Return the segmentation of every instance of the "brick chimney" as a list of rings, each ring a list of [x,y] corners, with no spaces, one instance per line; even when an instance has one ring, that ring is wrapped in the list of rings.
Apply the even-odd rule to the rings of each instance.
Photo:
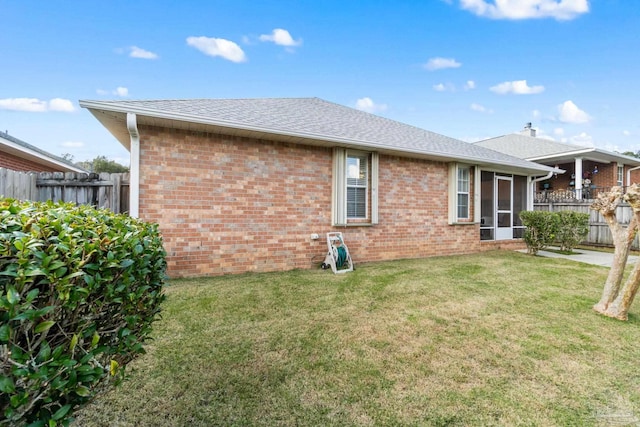
[[[536,137],[536,130],[532,128],[532,124],[533,123],[529,122],[525,124],[524,129],[519,133],[522,135],[533,137]]]

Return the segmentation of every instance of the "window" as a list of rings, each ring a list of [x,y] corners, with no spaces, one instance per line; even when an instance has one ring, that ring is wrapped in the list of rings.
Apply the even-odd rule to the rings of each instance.
[[[458,167],[457,180],[457,219],[469,219],[469,204],[470,196],[469,198],[470,180],[470,167],[462,167]]]
[[[460,222],[469,223],[472,218],[471,205],[471,179],[472,169],[470,165],[466,165],[454,163],[450,163],[448,177],[448,218],[449,224],[454,224]]]
[[[333,163],[333,198],[332,221],[333,225],[378,224],[378,199],[377,195],[378,175],[378,154],[353,151],[348,151],[343,148],[335,148]]]
[[[364,155],[352,155],[347,153],[347,165],[346,169],[347,177],[347,219],[367,219],[368,172],[368,156]]]
[[[617,167],[617,185],[619,186],[623,186],[624,184],[624,165],[620,164],[618,164]]]

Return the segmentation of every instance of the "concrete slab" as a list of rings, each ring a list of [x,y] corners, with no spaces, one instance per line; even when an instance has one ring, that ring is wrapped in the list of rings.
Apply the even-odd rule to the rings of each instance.
[[[606,267],[611,267],[613,259],[613,253],[604,252],[581,249],[576,249],[574,254],[566,255],[546,250],[539,251],[537,255],[551,258],[560,258]],[[639,257],[635,255],[630,255],[627,261],[627,264],[635,264]],[[519,250],[519,252],[527,253],[526,249],[524,250]],[[559,248],[550,248],[554,250]]]

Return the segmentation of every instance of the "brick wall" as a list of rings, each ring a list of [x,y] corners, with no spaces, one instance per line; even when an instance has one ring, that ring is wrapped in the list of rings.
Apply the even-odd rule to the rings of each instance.
[[[251,271],[271,271],[318,267],[327,252],[325,232],[342,231],[355,263],[373,261],[467,253],[481,250],[478,226],[474,224],[451,226],[447,224],[447,164],[381,155],[379,169],[379,225],[335,228],[331,226],[332,149],[304,146],[261,140],[147,127],[141,126],[140,218],[160,224],[168,256],[169,274],[174,277],[213,275]],[[310,240],[311,233],[320,233],[320,240]]]
[[[29,171],[40,172],[38,171],[47,172],[53,172],[57,170],[49,168],[38,163],[21,158],[12,154],[6,153],[0,151],[0,167],[17,171],[22,171],[24,172]]]
[[[607,188],[617,185],[617,163],[613,162],[607,164],[590,161],[583,161],[583,172],[592,172],[597,165],[598,170],[598,174],[591,174],[590,178],[594,186]],[[559,165],[560,168],[566,170],[566,172],[543,182],[551,184],[553,190],[562,190],[572,188],[569,183],[576,180],[570,177],[575,169],[575,164],[572,162]],[[631,171],[631,183],[640,183],[640,170]],[[627,178],[627,172],[633,167],[625,164],[624,171],[625,186],[630,184],[626,182]],[[542,183],[538,183],[538,190],[542,190]]]

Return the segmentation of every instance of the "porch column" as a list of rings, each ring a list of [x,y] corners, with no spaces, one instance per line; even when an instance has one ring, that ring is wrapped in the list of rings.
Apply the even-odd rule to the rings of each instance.
[[[575,180],[574,178],[575,186],[575,195],[577,199],[582,199],[582,185],[583,169],[582,158],[579,157],[575,159]]]

